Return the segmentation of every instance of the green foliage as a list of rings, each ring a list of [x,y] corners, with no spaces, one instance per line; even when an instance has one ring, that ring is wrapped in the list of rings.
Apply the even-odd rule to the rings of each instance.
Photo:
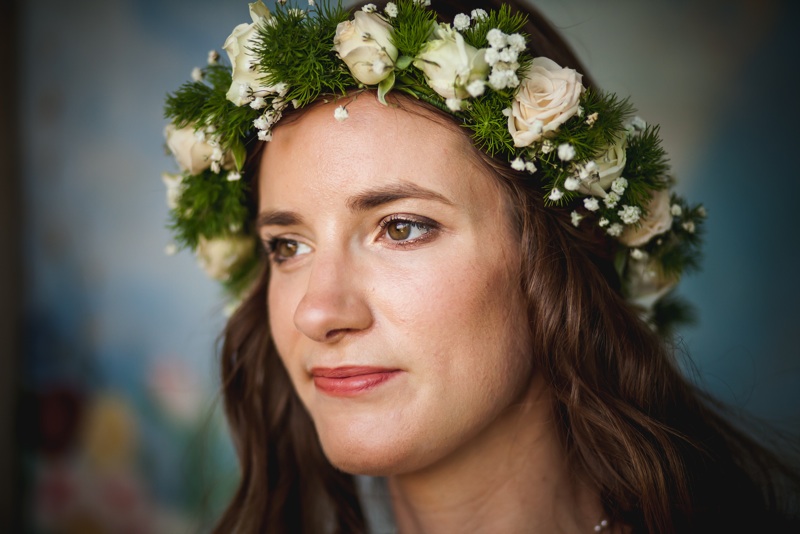
[[[210,65],[202,69],[203,81],[184,83],[176,93],[168,95],[164,112],[166,118],[170,119],[179,128],[213,124],[220,137],[219,141],[222,148],[228,150],[233,149],[245,137],[252,128],[252,122],[259,114],[248,106],[237,107],[225,97],[232,81],[230,68],[220,65]]]
[[[669,338],[673,337],[679,327],[695,324],[697,321],[697,314],[695,308],[685,300],[676,295],[674,291],[669,293],[657,301],[652,311],[652,315],[650,321],[656,328],[659,334],[665,338]]]
[[[322,93],[342,94],[355,83],[348,70],[333,51],[333,41],[337,25],[349,18],[349,13],[339,4],[335,7],[330,7],[323,1],[316,8],[307,12],[278,4],[272,15],[272,22],[258,26],[258,36],[253,51],[259,58],[259,66],[265,85],[287,84],[289,89],[284,98],[288,101],[296,101],[300,107],[312,102]]]
[[[228,181],[221,175],[207,170],[198,175],[185,175],[177,207],[170,213],[171,221],[170,227],[175,233],[175,237],[179,244],[191,249],[196,249],[200,236],[208,238],[230,234],[233,229],[247,227],[249,214],[245,201],[248,188],[243,180]]]
[[[465,114],[470,118],[466,123],[468,128],[472,129],[472,137],[476,146],[492,156],[499,155],[508,155],[514,152],[513,140],[508,130],[508,118],[503,114],[503,110],[508,105],[508,101],[495,93],[490,93],[486,96],[474,100]]]
[[[394,28],[392,35],[392,42],[398,49],[400,56],[406,56],[412,58],[418,55],[422,47],[427,41],[436,24],[436,16],[434,12],[426,9],[420,4],[411,0],[398,0],[396,4],[398,9],[397,17],[391,22]]]

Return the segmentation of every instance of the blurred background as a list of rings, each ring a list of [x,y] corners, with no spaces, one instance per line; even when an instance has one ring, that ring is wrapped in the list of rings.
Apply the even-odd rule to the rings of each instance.
[[[3,532],[148,533],[201,532],[208,529],[236,483],[236,464],[219,409],[215,343],[224,321],[222,295],[187,252],[168,257],[167,207],[160,172],[176,170],[163,148],[163,97],[189,78],[192,68],[204,64],[209,50],[219,48],[235,25],[249,20],[246,1],[110,0],[39,1],[1,0],[0,33],[5,71],[0,84],[0,528]],[[788,430],[800,424],[800,291],[796,204],[800,199],[797,159],[800,73],[793,34],[800,6],[787,0],[539,0],[535,3],[565,34],[601,87],[632,97],[644,119],[659,124],[684,194],[705,203],[709,214],[704,272],[685,279],[680,291],[697,305],[700,323],[681,332],[682,345],[696,364],[699,381],[722,399]]]

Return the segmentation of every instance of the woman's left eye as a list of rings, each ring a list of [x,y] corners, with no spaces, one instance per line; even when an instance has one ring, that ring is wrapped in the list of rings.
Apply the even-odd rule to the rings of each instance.
[[[395,215],[381,221],[380,225],[383,231],[383,234],[388,240],[397,244],[406,244],[415,243],[432,237],[438,228],[438,224],[433,221],[427,219],[423,220],[408,218],[399,215]]]

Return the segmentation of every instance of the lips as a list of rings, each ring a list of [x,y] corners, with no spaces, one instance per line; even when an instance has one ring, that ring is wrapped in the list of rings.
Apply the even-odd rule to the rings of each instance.
[[[362,366],[347,366],[332,368],[315,367],[310,371],[316,388],[321,392],[328,395],[338,397],[351,397],[363,394],[378,387],[398,374],[400,369]]]

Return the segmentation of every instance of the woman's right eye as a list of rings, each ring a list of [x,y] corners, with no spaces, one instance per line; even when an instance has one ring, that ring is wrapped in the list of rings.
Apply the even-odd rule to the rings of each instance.
[[[286,261],[306,253],[310,252],[311,248],[305,244],[292,239],[280,238],[272,238],[267,243],[267,251],[271,260],[276,264],[280,264]]]

